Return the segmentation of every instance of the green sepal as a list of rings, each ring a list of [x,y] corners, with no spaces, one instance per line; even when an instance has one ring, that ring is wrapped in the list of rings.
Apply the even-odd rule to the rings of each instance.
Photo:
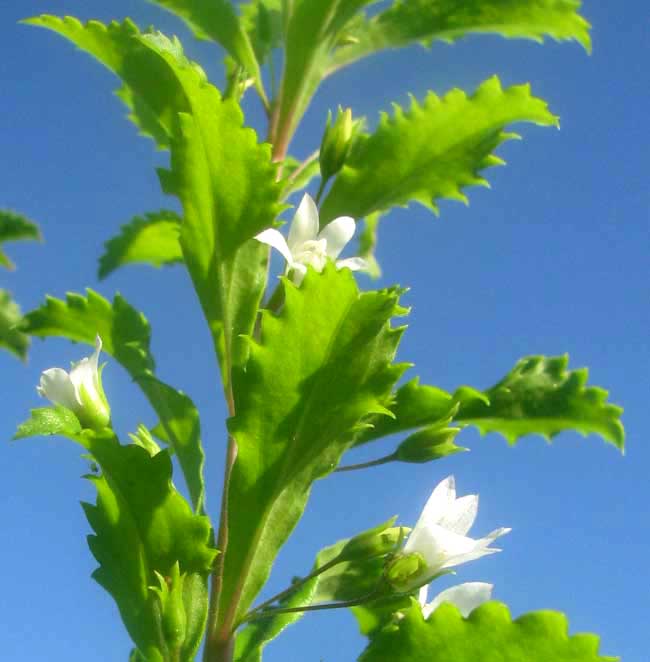
[[[0,209],[0,248],[6,241],[29,240],[41,240],[41,236],[40,231],[37,225],[22,215],[12,211]],[[7,255],[0,249],[0,266],[10,269],[15,269],[14,265]]]
[[[30,341],[29,337],[20,330],[20,323],[22,319],[22,314],[20,308],[7,290],[0,288],[0,348],[4,348],[22,360],[26,360]]]
[[[531,95],[529,85],[512,86],[503,90],[498,77],[492,77],[480,85],[474,94],[468,97],[461,89],[454,89],[441,98],[430,92],[421,104],[412,97],[411,107],[406,111],[395,104],[393,117],[383,114],[378,129],[372,134],[358,136],[342,170],[336,178],[321,207],[321,223],[325,224],[334,218],[343,215],[362,218],[375,212],[384,212],[396,206],[405,206],[414,200],[437,213],[436,199],[446,198],[468,202],[463,188],[473,185],[487,186],[487,181],[479,174],[482,169],[504,163],[492,153],[502,142],[517,136],[504,130],[510,124],[523,121],[545,126],[557,126],[557,118],[549,112],[545,102]]]
[[[379,556],[383,556],[394,551],[399,543],[402,539],[401,527],[392,527],[397,519],[397,515],[393,517],[379,525],[361,533],[348,540],[342,547],[337,558],[342,561],[356,561],[369,559]]]
[[[105,278],[114,271],[123,265],[135,263],[146,264],[156,267],[178,263],[183,260],[179,239],[181,223],[182,219],[174,212],[166,210],[147,214],[143,217],[135,217],[127,224],[122,226],[120,234],[104,243],[105,250],[100,259],[98,276],[100,280]]]
[[[412,598],[410,607],[400,611],[404,617],[390,621],[385,627],[370,632],[370,643],[360,657],[358,662],[430,662],[434,660],[452,660],[456,662],[490,662],[497,659],[501,662],[605,662],[616,662],[617,658],[599,656],[599,638],[590,634],[569,635],[566,617],[558,612],[542,611],[526,614],[513,621],[505,605],[491,601],[475,609],[468,618],[463,618],[456,607],[448,603],[440,605],[426,621],[422,618],[421,606]]]
[[[349,269],[339,271],[329,263],[321,275],[309,270],[300,288],[283,278],[285,303],[279,315],[264,313],[261,324],[261,343],[250,341],[249,359],[245,370],[235,373],[235,417],[229,420],[229,430],[238,443],[238,454],[231,478],[228,501],[230,521],[238,521],[238,526],[231,530],[224,561],[223,604],[233,608],[232,595],[240,595],[236,617],[242,617],[267,578],[273,560],[302,514],[313,481],[329,473],[352,442],[353,434],[369,415],[388,412],[382,404],[406,366],[391,363],[403,329],[390,329],[389,319],[405,312],[398,304],[399,289],[360,293]],[[260,514],[253,520],[246,515],[253,509]]]
[[[539,434],[549,440],[563,430],[574,430],[583,435],[597,434],[623,452],[625,435],[620,419],[623,409],[607,402],[608,392],[601,388],[587,385],[588,369],[568,370],[568,355],[555,357],[534,356],[521,359],[509,373],[495,385],[485,391],[483,399],[474,398],[461,404],[454,418],[456,422],[475,426],[483,433],[498,432],[513,444],[521,437],[528,434]]]

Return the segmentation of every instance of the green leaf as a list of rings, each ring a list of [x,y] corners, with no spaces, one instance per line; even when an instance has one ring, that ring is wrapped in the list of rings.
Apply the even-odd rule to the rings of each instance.
[[[595,635],[583,634],[569,636],[566,617],[558,612],[543,611],[526,614],[513,621],[505,605],[493,602],[480,606],[465,620],[454,605],[444,603],[425,621],[416,600],[412,600],[411,607],[402,612],[405,617],[373,634],[369,645],[359,658],[359,662],[430,662],[434,660],[452,660],[456,662],[552,662],[615,662],[617,658],[602,657],[598,654],[599,640]]]
[[[149,264],[155,267],[182,262],[182,254],[179,241],[181,219],[175,212],[165,210],[147,214],[143,217],[136,217],[122,227],[119,235],[105,242],[105,250],[100,259],[99,278],[103,279],[118,268],[126,264],[137,263]]]
[[[472,96],[468,97],[460,89],[454,89],[441,99],[430,91],[421,105],[414,99],[408,112],[395,105],[395,116],[382,115],[379,127],[373,135],[360,135],[322,205],[321,220],[323,224],[342,214],[362,218],[374,212],[384,212],[395,206],[405,206],[411,201],[416,201],[437,213],[436,199],[447,198],[468,202],[462,188],[472,185],[488,185],[479,174],[480,170],[504,162],[491,153],[503,142],[517,135],[503,131],[510,123],[526,121],[541,125],[557,125],[557,118],[552,115],[543,101],[532,96],[528,85],[514,86],[503,90],[498,79],[493,77],[482,84]]]
[[[37,225],[23,216],[14,212],[7,210],[0,210],[0,246],[5,242],[10,241],[23,240],[27,239],[40,240],[41,236]],[[0,248],[0,265],[8,269],[13,269],[14,265],[7,255]]]
[[[31,409],[31,418],[19,425],[16,433],[13,438],[17,440],[37,436],[43,436],[60,435],[75,439],[82,433],[82,428],[80,423],[75,414],[70,410],[62,406],[58,405],[57,406]]]
[[[196,510],[200,513],[203,507],[204,491],[202,471],[204,456],[200,438],[199,415],[191,400],[184,394],[165,384],[154,376],[154,360],[150,350],[150,327],[145,317],[131,306],[118,293],[112,303],[89,288],[86,297],[78,294],[69,293],[65,301],[48,297],[45,305],[25,315],[24,328],[28,334],[44,337],[55,336],[93,345],[96,334],[101,335],[104,351],[115,358],[141,387],[161,420],[156,429],[158,436],[171,445],[178,457]]]
[[[354,433],[369,415],[387,412],[382,404],[406,366],[391,364],[402,329],[391,329],[388,323],[391,317],[405,313],[396,303],[400,292],[395,289],[360,294],[349,270],[338,271],[330,263],[321,275],[310,271],[299,289],[285,279],[285,306],[277,317],[267,312],[262,317],[261,344],[250,341],[250,355],[245,371],[237,371],[235,382],[235,417],[229,421],[229,430],[237,441],[238,453],[229,488],[228,517],[239,524],[229,532],[229,542],[224,557],[223,618],[242,618],[268,576],[274,558],[300,517],[313,481],[329,473],[338,463],[342,453],[350,446]],[[258,514],[255,519],[246,515],[254,510]]]
[[[177,15],[185,21],[197,38],[215,41],[224,47],[228,52],[255,80],[256,87],[262,99],[267,102],[258,61],[252,44],[248,34],[244,29],[232,3],[228,0],[211,0],[207,2],[203,0],[149,0],[154,3]]]
[[[476,399],[462,404],[454,420],[460,423],[475,425],[482,433],[499,432],[512,444],[525,434],[540,434],[549,440],[563,430],[574,430],[584,435],[595,433],[613,444],[622,451],[624,447],[624,430],[620,420],[622,408],[606,402],[609,393],[600,387],[586,386],[588,369],[568,370],[568,355],[556,357],[535,356],[524,358],[498,383],[484,392],[485,400]]]
[[[173,565],[178,561],[181,573],[204,586],[202,597],[194,593],[193,609],[201,611],[201,625],[205,625],[208,605],[206,584],[217,551],[209,546],[211,532],[208,517],[193,515],[189,505],[171,484],[172,467],[169,455],[165,450],[152,457],[138,445],[121,446],[115,439],[84,433],[84,438],[91,453],[102,469],[102,476],[88,476],[98,490],[97,505],[83,504],[86,515],[95,533],[88,541],[92,552],[100,566],[92,575],[114,598],[130,636],[148,661],[169,659],[165,653],[156,598],[150,588],[156,585],[156,571],[165,577],[170,575]],[[193,660],[200,641],[195,627],[188,630],[178,660]]]
[[[356,26],[345,43],[332,55],[332,69],[337,69],[361,58],[384,49],[402,47],[418,42],[428,45],[435,40],[452,41],[473,33],[492,33],[511,38],[524,38],[542,42],[545,35],[559,41],[576,40],[589,52],[591,48],[589,32],[590,25],[577,11],[582,4],[577,0],[439,0],[435,3],[428,0],[410,0],[396,2],[382,12]]]
[[[25,20],[29,24],[49,29],[63,36],[98,60],[122,79],[126,85],[118,94],[131,110],[131,118],[140,128],[144,134],[153,137],[160,147],[167,147],[175,125],[178,112],[187,111],[190,107],[188,98],[164,59],[156,56],[140,39],[142,35],[136,25],[127,18],[122,24],[115,22],[105,25],[97,21],[90,21],[84,24],[72,17],[60,18],[49,14]],[[167,42],[166,46],[184,66],[195,68],[198,76],[200,68],[184,57],[180,43],[176,40]]]
[[[253,46],[258,61],[261,65],[266,61],[272,51],[281,45],[283,31],[282,10],[282,0],[251,0],[241,3],[241,22]]]
[[[27,357],[27,351],[29,347],[29,337],[19,329],[19,325],[22,318],[20,307],[12,298],[8,291],[0,288],[0,347],[8,350],[24,361]]]

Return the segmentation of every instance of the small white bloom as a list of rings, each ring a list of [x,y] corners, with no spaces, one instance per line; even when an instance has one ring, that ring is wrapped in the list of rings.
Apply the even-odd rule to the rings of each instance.
[[[292,279],[296,285],[300,285],[307,271],[307,267],[311,266],[318,272],[322,271],[328,259],[335,260],[337,268],[348,268],[354,271],[368,268],[366,261],[358,257],[337,260],[338,256],[355,233],[355,221],[350,217],[340,217],[333,220],[320,232],[318,209],[314,201],[309,195],[305,194],[292,220],[287,241],[278,230],[272,228],[263,231],[255,236],[257,240],[274,248],[280,252],[287,262],[287,272],[293,271]]]
[[[98,360],[102,345],[101,338],[97,335],[95,343],[95,350],[91,356],[73,364],[69,373],[60,368],[47,369],[41,374],[40,383],[37,387],[38,394],[52,402],[70,409],[76,414],[83,426],[95,429],[102,428],[109,424],[110,416],[110,409],[103,390]]]
[[[418,554],[423,560],[427,569],[418,574],[420,579],[430,578],[444,570],[501,550],[489,546],[495,539],[509,532],[510,528],[499,528],[482,538],[474,539],[466,536],[476,517],[478,508],[478,495],[468,495],[457,499],[454,478],[450,476],[442,481],[434,490],[427,502],[416,525],[410,534],[403,551],[405,555]],[[414,580],[413,588],[420,585]]]
[[[439,606],[445,602],[449,602],[455,605],[464,617],[468,617],[471,612],[482,604],[490,600],[492,595],[493,585],[488,583],[480,582],[469,582],[448,588],[437,595],[431,602],[427,603],[428,587],[426,585],[421,588],[419,594],[419,601],[422,608],[422,614],[425,620]]]

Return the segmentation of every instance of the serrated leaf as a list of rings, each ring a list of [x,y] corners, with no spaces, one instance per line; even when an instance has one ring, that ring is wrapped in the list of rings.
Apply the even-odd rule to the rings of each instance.
[[[442,99],[430,92],[421,105],[414,98],[408,112],[396,105],[393,117],[384,114],[376,131],[370,135],[360,135],[322,205],[321,220],[322,225],[341,214],[361,218],[375,212],[384,212],[395,206],[405,206],[414,200],[437,213],[436,199],[447,198],[468,202],[462,189],[471,185],[487,185],[478,171],[503,162],[492,154],[498,145],[516,135],[503,130],[511,123],[524,121],[546,126],[557,125],[557,118],[549,112],[545,102],[532,96],[528,85],[513,86],[503,90],[497,77],[493,77],[483,83],[470,98],[462,90],[454,89]]]
[[[105,242],[105,252],[100,258],[98,279],[103,279],[118,268],[126,264],[137,263],[143,263],[157,267],[182,262],[182,253],[179,241],[180,228],[182,219],[174,212],[166,210],[147,214],[143,217],[135,217],[127,224],[122,227],[119,235]]]
[[[568,355],[556,357],[534,356],[521,359],[510,372],[498,383],[484,392],[486,401],[475,399],[462,404],[454,420],[460,423],[475,425],[482,433],[499,432],[512,444],[525,434],[539,434],[550,439],[563,430],[574,430],[584,435],[595,433],[613,444],[622,451],[624,447],[624,430],[620,420],[622,408],[606,402],[609,393],[600,387],[586,386],[588,369],[568,370]]]
[[[24,216],[8,210],[0,210],[0,246],[7,241],[26,240],[24,239],[40,240],[41,236],[38,226]],[[0,265],[8,269],[13,269],[14,265],[7,255],[0,249]]]
[[[401,332],[388,326],[390,318],[405,311],[396,305],[400,292],[394,289],[360,294],[351,272],[328,265],[322,275],[309,271],[300,289],[285,280],[285,305],[278,317],[266,312],[262,318],[261,344],[252,341],[246,371],[237,371],[235,382],[235,417],[229,421],[229,430],[237,441],[238,452],[229,487],[228,517],[239,524],[229,532],[229,543],[224,555],[224,577],[221,618],[237,620],[243,616],[268,576],[273,560],[300,517],[313,481],[331,471],[351,442],[353,432],[368,415],[385,411],[382,403],[405,367],[391,364]],[[259,515],[255,518],[247,517],[252,508]]]
[[[173,565],[178,562],[182,573],[205,586],[217,551],[210,547],[211,532],[209,518],[192,514],[191,508],[171,484],[172,466],[167,450],[152,457],[138,445],[121,446],[114,438],[83,433],[84,438],[91,453],[102,469],[102,476],[88,476],[98,490],[97,505],[84,504],[84,509],[95,534],[88,539],[90,549],[101,566],[92,574],[96,581],[112,595],[118,605],[123,620],[133,640],[148,661],[168,659],[162,646],[158,611],[155,594],[148,588],[156,584],[156,571],[164,577],[169,576]],[[183,643],[179,660],[193,660],[200,640],[195,627]],[[203,600],[192,605],[202,613],[201,623],[204,627],[207,616],[207,591],[204,587]]]
[[[18,305],[12,298],[8,291],[0,288],[0,348],[4,348],[23,360],[27,359],[27,351],[29,347],[29,337],[20,330],[19,327],[22,317],[21,311]]]
[[[212,40],[224,47],[228,52],[255,80],[256,87],[262,99],[266,102],[266,97],[258,61],[252,44],[248,34],[244,29],[242,23],[233,6],[229,0],[211,0],[207,2],[203,0],[148,0],[175,14],[185,21],[197,38]]]
[[[30,419],[19,425],[13,438],[17,440],[35,436],[45,436],[60,435],[75,439],[82,431],[81,425],[75,414],[70,410],[62,406],[58,406],[32,409]]]
[[[29,24],[49,29],[65,37],[78,47],[87,52],[120,77],[126,85],[118,94],[131,110],[131,118],[144,134],[154,138],[159,147],[167,147],[175,125],[177,113],[189,110],[190,105],[185,93],[167,64],[162,58],[153,56],[152,51],[140,41],[141,34],[138,28],[129,18],[122,23],[115,22],[105,25],[96,20],[83,24],[74,17],[58,17],[50,15],[43,15],[24,21]],[[184,58],[179,41],[168,41],[167,48],[175,53],[175,57],[189,67],[198,67]]]
[[[141,387],[160,419],[158,428],[160,435],[173,448],[179,459],[196,511],[200,512],[203,506],[204,492],[202,470],[204,458],[200,437],[200,429],[198,412],[189,397],[165,384],[154,375],[154,360],[150,350],[150,327],[145,317],[137,311],[120,295],[116,295],[112,304],[98,293],[88,289],[86,297],[69,292],[65,301],[48,297],[45,305],[27,314],[24,320],[24,329],[29,334],[42,337],[55,336],[93,345],[96,334],[101,335],[104,351],[115,358]]]
[[[581,3],[577,0],[469,0],[439,0],[435,3],[428,0],[396,1],[388,8],[373,17],[355,26],[348,39],[332,56],[332,69],[337,69],[361,58],[384,49],[404,47],[417,42],[428,44],[435,40],[452,41],[473,33],[491,33],[511,38],[523,38],[541,42],[547,36],[559,41],[576,40],[589,52],[591,48],[589,32],[590,24],[578,13]]]
[[[411,608],[402,611],[403,618],[373,634],[369,645],[359,658],[359,662],[430,662],[434,660],[451,660],[457,662],[546,662],[616,662],[616,658],[599,656],[599,638],[590,634],[569,635],[566,617],[558,612],[542,611],[526,614],[513,621],[506,606],[495,602],[487,603],[474,610],[467,619],[463,618],[457,608],[448,603],[441,605],[425,622],[418,601],[412,600]]]

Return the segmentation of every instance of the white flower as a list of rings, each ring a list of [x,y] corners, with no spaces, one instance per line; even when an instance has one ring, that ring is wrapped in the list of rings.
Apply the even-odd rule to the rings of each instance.
[[[482,538],[474,539],[466,536],[476,517],[478,508],[478,495],[468,495],[457,499],[454,478],[450,476],[444,480],[436,487],[428,500],[416,525],[410,534],[403,551],[405,555],[413,554],[420,555],[425,567],[411,583],[413,589],[422,583],[416,579],[431,578],[446,569],[502,550],[488,547],[495,539],[509,532],[510,528],[499,528]]]
[[[91,356],[73,364],[69,373],[60,368],[53,368],[45,370],[41,375],[40,383],[37,387],[38,393],[55,404],[64,406],[74,412],[83,426],[95,429],[104,428],[110,421],[110,409],[102,387],[100,371],[98,367],[98,358],[103,344],[98,334],[95,343],[95,350]]]
[[[421,588],[419,594],[419,601],[422,608],[423,619],[427,619],[432,612],[444,602],[449,602],[455,605],[463,616],[467,617],[472,611],[485,602],[491,600],[493,585],[488,583],[478,582],[469,582],[448,588],[437,595],[431,602],[427,603],[428,588],[426,585]]]
[[[287,272],[293,271],[292,280],[299,286],[307,271],[307,266],[312,266],[316,271],[321,272],[329,258],[336,261],[337,268],[348,268],[354,271],[367,268],[366,261],[358,257],[335,260],[355,233],[355,221],[350,217],[345,216],[334,219],[319,233],[319,218],[317,206],[309,195],[305,194],[293,218],[287,241],[278,230],[272,228],[263,231],[255,236],[258,241],[270,245],[281,253],[287,262]]]

